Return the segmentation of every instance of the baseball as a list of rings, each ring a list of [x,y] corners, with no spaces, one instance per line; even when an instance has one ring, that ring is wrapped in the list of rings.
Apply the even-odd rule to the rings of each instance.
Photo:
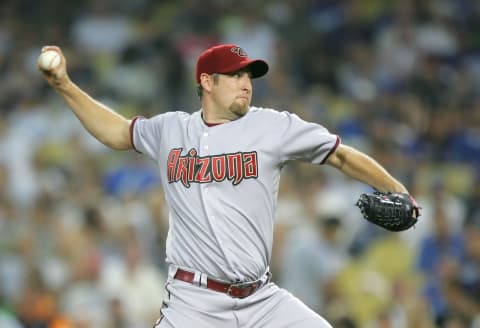
[[[40,54],[38,61],[39,68],[45,71],[51,70],[59,65],[61,61],[61,58],[58,52],[53,50],[48,50]]]

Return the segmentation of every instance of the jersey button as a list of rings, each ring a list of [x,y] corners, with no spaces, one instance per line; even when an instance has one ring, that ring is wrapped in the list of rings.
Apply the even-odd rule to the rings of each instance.
[[[205,136],[205,137],[209,135],[208,132],[204,132],[203,136]]]
[[[207,144],[206,146],[205,144],[204,149],[208,150],[209,146]]]

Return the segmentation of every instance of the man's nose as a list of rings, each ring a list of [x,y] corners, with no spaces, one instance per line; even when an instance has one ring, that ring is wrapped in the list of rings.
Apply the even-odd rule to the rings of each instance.
[[[252,90],[252,83],[250,78],[246,73],[241,79],[241,86],[242,90],[247,91],[249,94]]]

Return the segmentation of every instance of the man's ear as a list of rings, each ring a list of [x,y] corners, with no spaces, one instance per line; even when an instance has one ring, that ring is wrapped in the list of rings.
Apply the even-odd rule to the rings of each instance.
[[[210,92],[212,88],[213,80],[212,75],[210,75],[206,73],[201,73],[200,78],[200,83],[203,89],[203,90]]]

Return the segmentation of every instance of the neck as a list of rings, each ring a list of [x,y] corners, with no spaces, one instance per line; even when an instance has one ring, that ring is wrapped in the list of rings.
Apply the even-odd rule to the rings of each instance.
[[[211,126],[217,125],[219,124],[226,123],[232,121],[225,118],[220,118],[213,115],[207,111],[206,111],[204,107],[202,110],[202,118],[206,125]]]
[[[249,110],[249,106],[242,106],[242,104],[238,102],[234,101],[229,105],[226,105],[220,101],[212,97],[211,98],[209,94],[205,94],[202,100],[203,117],[206,123],[224,123],[234,121],[244,116]]]
[[[208,102],[204,102],[202,105],[202,117],[206,124],[218,124],[230,122],[239,119],[241,116],[233,112],[227,108],[220,108]]]
[[[205,123],[208,124],[217,124],[226,123],[232,121],[233,119],[226,118],[219,115],[216,115],[210,111],[204,108],[202,110],[202,117]]]

